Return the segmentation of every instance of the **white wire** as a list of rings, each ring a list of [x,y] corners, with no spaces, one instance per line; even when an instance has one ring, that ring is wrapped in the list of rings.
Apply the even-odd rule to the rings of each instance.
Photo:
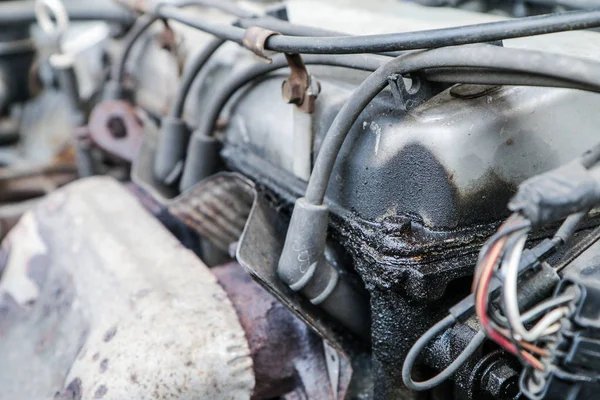
[[[522,233],[518,233],[520,236],[517,241],[504,257],[502,263],[502,269],[505,278],[503,292],[503,296],[507,321],[513,332],[516,340],[524,340],[529,342],[533,342],[546,335],[555,333],[556,329],[555,324],[568,314],[569,310],[567,307],[561,307],[550,312],[545,316],[529,331],[524,327],[518,304],[518,294],[517,290],[520,259],[527,239],[527,235]]]
[[[505,305],[505,310],[507,321],[513,332],[520,336],[517,340],[525,339],[527,332],[521,321],[521,317],[518,305],[517,289],[518,275],[518,269],[522,252],[526,242],[527,234],[520,232],[511,236],[510,240],[515,236],[519,236],[517,241],[503,258],[501,267],[504,277],[503,297]]]
[[[569,309],[565,307],[561,307],[550,312],[535,325],[532,329],[528,331],[531,339],[527,338],[524,339],[532,342],[537,340],[543,337],[551,334],[556,333],[556,325],[560,328],[560,324],[557,324],[558,322],[569,313]]]
[[[539,340],[546,337],[546,336],[550,336],[556,334],[561,328],[561,324],[559,323],[555,323],[555,324],[551,326],[546,330],[543,333],[538,340]]]
[[[562,294],[560,296],[546,300],[536,305],[523,314],[522,315],[522,322],[525,324],[533,321],[546,312],[550,309],[562,306],[574,300],[576,296],[572,294]]]

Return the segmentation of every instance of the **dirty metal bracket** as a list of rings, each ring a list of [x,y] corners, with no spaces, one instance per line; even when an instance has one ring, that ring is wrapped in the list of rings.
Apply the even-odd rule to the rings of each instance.
[[[333,348],[324,354],[338,358],[327,365],[330,384],[332,392],[336,391],[332,399],[343,399],[349,387],[352,374],[352,369],[350,357],[356,344],[350,336],[345,333],[345,329],[338,325],[322,311],[298,293],[294,292],[278,278],[276,270],[278,260],[283,248],[283,243],[289,223],[273,206],[265,195],[256,190],[256,197],[247,223],[238,245],[236,257],[238,261],[256,281],[321,336],[325,339],[325,343]],[[334,348],[337,354],[332,353]]]
[[[175,32],[169,23],[169,21],[165,19],[166,20],[162,20],[164,26],[161,32],[159,32],[157,38],[161,48],[171,54],[176,61],[177,62],[178,76],[181,77],[184,71],[185,63],[186,59],[185,55],[185,51],[182,51],[181,44],[178,40]]]
[[[205,238],[222,251],[228,252],[230,244],[237,242],[242,233],[254,199],[254,190],[252,182],[239,174],[220,172],[206,179],[195,185],[187,191],[168,202],[167,206],[170,213]]]
[[[403,111],[409,111],[417,107],[439,93],[433,85],[425,79],[424,75],[416,73],[408,76],[412,81],[412,85],[408,88],[402,75],[398,74],[391,75],[388,80],[393,96],[399,108]]]
[[[290,69],[290,76],[282,83],[282,97],[287,103],[296,105],[298,109],[306,113],[313,113],[315,108],[315,101],[320,91],[320,84],[307,70],[302,58],[299,54],[287,54],[286,52],[285,56]]]

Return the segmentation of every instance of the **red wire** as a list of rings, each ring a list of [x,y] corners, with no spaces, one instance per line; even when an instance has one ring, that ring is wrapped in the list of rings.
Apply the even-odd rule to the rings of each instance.
[[[524,351],[519,351],[514,344],[491,326],[487,311],[487,303],[490,284],[497,261],[508,237],[504,237],[494,244],[483,261],[479,280],[476,284],[476,311],[482,326],[488,337],[513,354],[517,355],[520,353],[524,359],[537,369],[543,369],[541,362],[528,352]]]

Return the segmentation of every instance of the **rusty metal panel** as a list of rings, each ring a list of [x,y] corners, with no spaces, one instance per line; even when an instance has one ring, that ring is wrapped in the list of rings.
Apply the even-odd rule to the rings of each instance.
[[[240,175],[233,173],[220,173],[199,183],[188,191],[170,201],[168,205],[170,213],[180,219],[190,227],[221,249],[227,251],[230,244],[238,241],[243,231],[254,200],[254,188],[252,183]]]
[[[253,365],[244,332],[226,294],[206,267],[194,254],[187,250],[157,221],[151,217],[125,188],[110,178],[92,178],[74,183],[54,193],[25,215],[4,241],[1,260],[3,268],[0,284],[0,397],[13,400],[26,399],[249,399],[254,387]]]
[[[234,305],[246,334],[254,364],[256,384],[252,399],[272,399],[300,395],[301,399],[321,400],[346,398],[352,368],[346,359],[340,359],[340,355],[330,347],[311,329],[251,278],[249,274],[238,264],[234,262],[223,266],[212,268],[211,272],[215,274]]]

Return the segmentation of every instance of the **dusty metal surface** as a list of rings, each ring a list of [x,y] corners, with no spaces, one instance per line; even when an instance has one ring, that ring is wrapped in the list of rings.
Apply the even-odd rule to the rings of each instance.
[[[0,129],[0,237],[1,239],[17,222],[20,217],[45,195],[70,182],[77,178],[74,149],[70,145],[71,133],[65,99],[62,94],[53,90],[47,90],[21,106],[13,107],[9,113],[1,118]]]
[[[291,313],[251,279],[250,275],[237,263],[232,263],[223,266],[212,268],[211,272],[215,274],[231,300],[238,315],[241,324],[245,331],[253,360],[256,382],[253,397],[258,399],[279,397],[293,390],[297,384],[293,360],[300,355],[301,347],[298,321]]]
[[[278,398],[283,395],[294,396],[312,400],[345,398],[348,390],[348,380],[353,370],[345,359],[341,359],[339,353],[327,344],[313,331],[252,279],[248,273],[237,262],[211,269],[231,299],[246,333],[254,365],[256,383],[253,399],[265,399]]]
[[[72,184],[52,194],[25,216],[3,243],[4,254],[9,250],[0,285],[0,383],[3,398],[18,399],[200,399],[248,399],[254,387],[250,350],[235,312],[225,293],[205,266],[147,213],[128,191],[111,178],[93,178]]]

